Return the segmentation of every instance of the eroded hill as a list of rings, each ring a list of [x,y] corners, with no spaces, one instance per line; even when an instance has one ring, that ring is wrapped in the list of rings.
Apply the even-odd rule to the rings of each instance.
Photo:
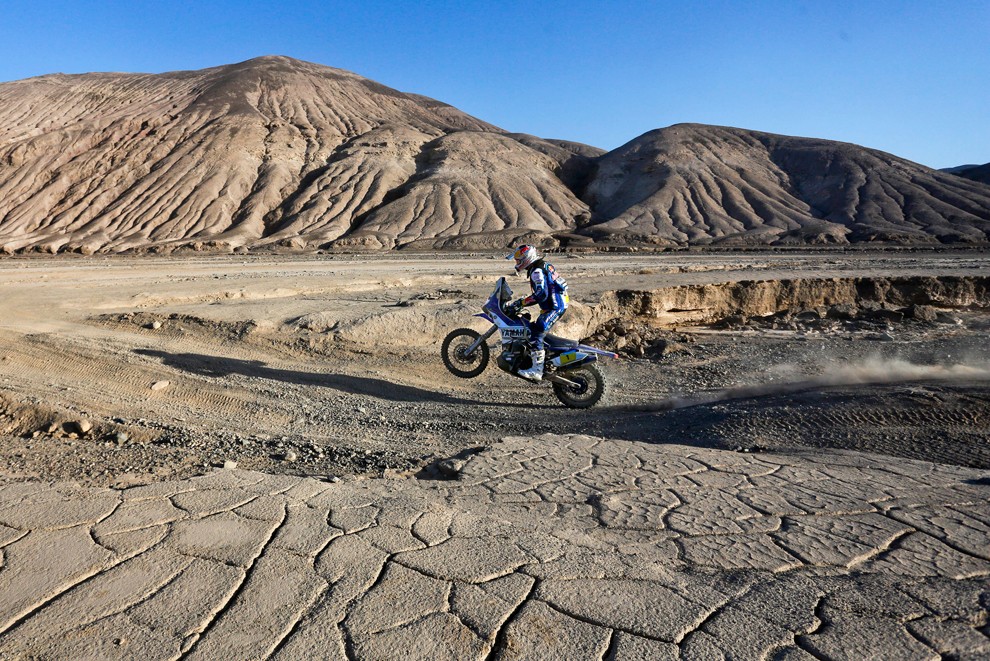
[[[584,231],[597,240],[620,243],[695,244],[815,244],[876,242],[915,243],[985,243],[990,235],[990,187],[931,169],[882,152],[840,142],[784,136],[722,127],[685,124],[649,132],[602,157],[583,198],[594,208],[597,222]]]
[[[576,143],[505,132],[439,101],[394,90],[349,72],[281,57],[264,57],[234,65],[158,75],[124,74],[49,75],[0,85],[0,249],[4,251],[80,252],[167,251],[182,248],[225,250],[277,247],[288,249],[499,248],[523,240],[544,244],[623,245],[786,244],[871,242],[984,244],[990,234],[990,187],[855,145],[696,125],[680,125],[648,133],[609,153]]]
[[[990,184],[990,163],[980,165],[969,165],[946,169],[944,171],[979,183]]]

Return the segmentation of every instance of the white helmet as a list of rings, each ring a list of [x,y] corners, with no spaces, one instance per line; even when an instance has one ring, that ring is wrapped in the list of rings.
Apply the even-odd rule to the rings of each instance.
[[[515,269],[518,274],[540,259],[541,257],[536,248],[530,245],[523,244],[518,247],[512,255],[507,256],[507,259],[511,258],[515,260]]]

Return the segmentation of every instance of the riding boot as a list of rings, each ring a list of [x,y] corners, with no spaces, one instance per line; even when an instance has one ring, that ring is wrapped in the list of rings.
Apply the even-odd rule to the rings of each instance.
[[[542,379],[544,368],[545,352],[544,350],[532,351],[532,366],[528,369],[519,371],[519,375],[529,380],[536,382],[541,381]]]

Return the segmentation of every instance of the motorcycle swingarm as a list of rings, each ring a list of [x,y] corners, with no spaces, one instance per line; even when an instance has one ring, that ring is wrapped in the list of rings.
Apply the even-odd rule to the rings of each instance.
[[[558,384],[576,388],[581,387],[582,384],[577,383],[561,376],[557,374],[545,374],[543,380]]]

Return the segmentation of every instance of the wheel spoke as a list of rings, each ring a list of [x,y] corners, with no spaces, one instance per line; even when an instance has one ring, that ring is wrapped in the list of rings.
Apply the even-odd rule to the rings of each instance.
[[[458,329],[448,334],[441,347],[441,353],[445,366],[456,376],[462,378],[472,378],[480,374],[485,368],[489,360],[489,348],[483,342],[479,342],[480,334],[470,329]]]
[[[455,356],[459,362],[469,364],[477,362],[479,356],[475,353],[468,355],[467,350],[471,345],[460,345],[455,350]]]
[[[600,399],[604,391],[604,385],[594,366],[572,368],[561,373],[570,383],[555,385],[555,392],[565,405],[581,408],[592,406]]]

